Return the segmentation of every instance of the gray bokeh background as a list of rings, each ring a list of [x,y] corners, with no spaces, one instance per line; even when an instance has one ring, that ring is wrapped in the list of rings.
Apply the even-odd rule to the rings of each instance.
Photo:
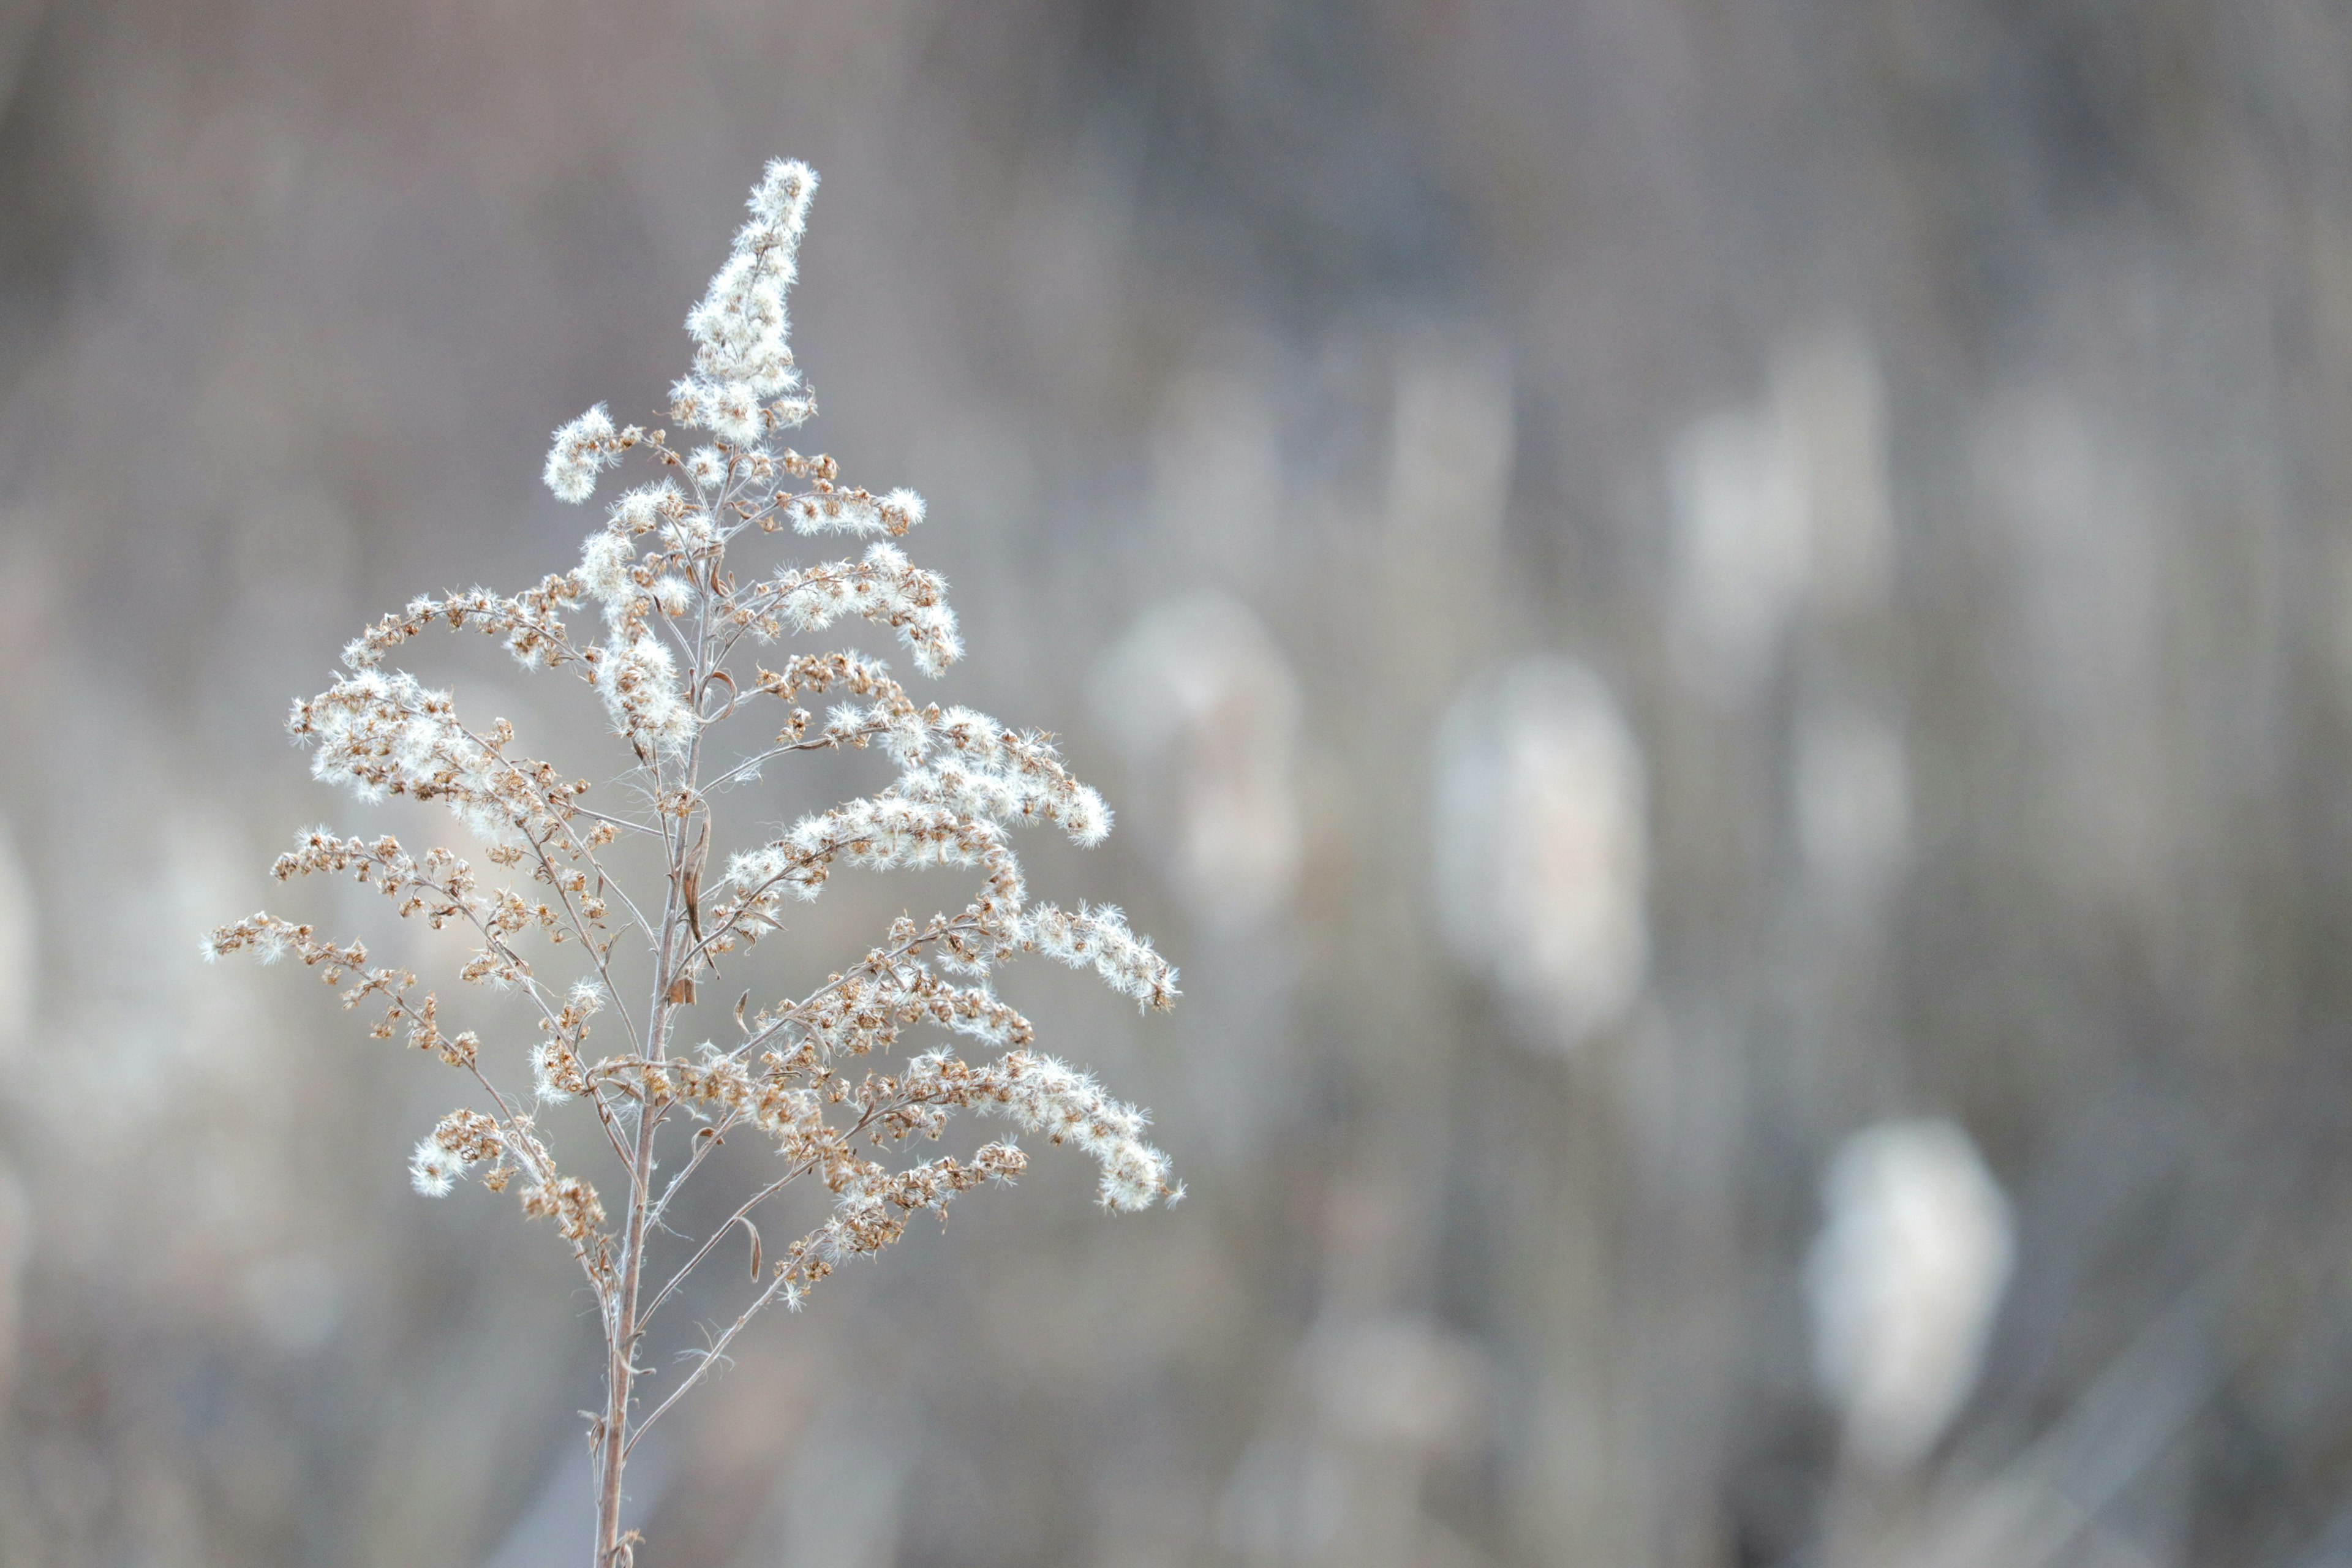
[[[764,158],[791,153],[824,173],[794,310],[824,449],[932,503],[914,553],[949,576],[972,652],[940,693],[1053,731],[1121,814],[1103,850],[1034,853],[1041,893],[1114,898],[1184,966],[1185,1006],[1148,1022],[1058,970],[1007,982],[1055,1047],[1150,1106],[1192,1194],[1172,1213],[1103,1217],[1081,1159],[1053,1158],[744,1339],[734,1366],[632,1471],[646,1565],[2321,1564],[2352,1558],[2352,16],[2317,0],[1563,0],[1550,4],[860,4],[16,0],[0,22],[0,1560],[11,1564],[572,1563],[582,1560],[594,1334],[553,1241],[476,1189],[432,1205],[408,1192],[404,1152],[453,1097],[446,1069],[378,1041],[294,975],[198,963],[197,932],[262,903],[439,962],[334,887],[278,889],[266,866],[297,826],[394,826],[313,785],[278,724],[362,622],[428,586],[521,585],[569,563],[589,521],[539,485],[546,432],[594,400],[646,417],[687,355],[680,327]],[[594,764],[581,694],[440,638],[412,662]],[[806,926],[820,968],[933,889],[866,879]],[[771,821],[816,798],[780,782]]]

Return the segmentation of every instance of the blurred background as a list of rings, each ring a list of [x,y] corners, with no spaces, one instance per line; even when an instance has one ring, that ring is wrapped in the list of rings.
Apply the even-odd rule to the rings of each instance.
[[[734,1365],[630,1469],[646,1568],[929,1565],[2307,1565],[2352,1552],[2352,13],[2327,0],[1370,0],[620,5],[612,0],[5,0],[0,24],[0,1562],[16,1565],[571,1564],[583,1558],[596,1335],[557,1246],[479,1190],[417,1201],[404,1155],[454,1097],[446,1070],[377,1041],[297,975],[197,962],[199,930],[267,902],[413,962],[376,901],[265,877],[296,826],[397,827],[314,785],[278,726],[362,622],[426,587],[525,584],[569,563],[589,521],[540,485],[547,432],[595,399],[647,418],[687,357],[681,329],[765,157],[799,154],[824,173],[794,310],[824,450],[932,502],[915,554],[950,577],[972,653],[940,694],[1053,731],[1122,814],[1102,851],[1033,851],[1043,896],[1114,898],[1184,966],[1185,1005],[1153,1021],[1058,970],[1007,979],[1046,1041],[1148,1105],[1193,1195],[1174,1212],[1105,1218],[1084,1159],[1055,1156],[740,1341]],[[409,661],[590,772],[596,725],[576,690],[439,637]],[[961,891],[846,877],[814,925],[854,956],[889,913]]]

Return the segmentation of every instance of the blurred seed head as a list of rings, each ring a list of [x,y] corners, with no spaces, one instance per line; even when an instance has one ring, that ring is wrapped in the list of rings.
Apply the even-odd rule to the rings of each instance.
[[[1246,605],[1221,593],[1202,593],[1164,605],[1141,618],[1110,654],[1094,686],[1099,721],[1116,737],[1140,776],[1165,779],[1173,797],[1164,803],[1161,851],[1170,879],[1196,918],[1211,927],[1250,927],[1266,920],[1288,902],[1298,875],[1303,837],[1296,773],[1300,700],[1289,662],[1269,632]]]
[[[1670,624],[1677,658],[1693,683],[1727,700],[1745,699],[1762,678],[1803,589],[1808,543],[1802,476],[1769,409],[1715,414],[1692,425],[1675,440],[1668,462],[1675,517],[1675,583]]]
[[[1640,749],[1606,687],[1592,673],[1564,658],[1539,657],[1478,680],[1456,700],[1441,726],[1434,796],[1437,906],[1442,930],[1457,957],[1497,983],[1545,1038],[1567,1047],[1621,1019],[1637,998],[1646,978],[1648,852],[1645,773]]]
[[[1837,614],[1866,609],[1884,599],[1891,574],[1891,538],[1880,384],[1868,344],[1849,328],[1785,344],[1775,357],[1769,395],[1757,405],[1711,414],[1686,426],[1670,447],[1666,473],[1675,528],[1670,630],[1676,662],[1690,684],[1725,703],[1745,702],[1769,674],[1789,623],[1809,601]]]
[[[1941,1436],[1976,1385],[1994,1318],[2012,1268],[2014,1247],[2011,1205],[1965,1131],[1950,1121],[1939,1119],[1879,1124],[1851,1136],[1838,1152],[1823,1183],[1826,1221],[1807,1261],[1807,1283],[1815,1320],[1815,1370],[1820,1388],[1842,1414],[1849,1450],[1872,1468],[1895,1472],[1916,1465]]]

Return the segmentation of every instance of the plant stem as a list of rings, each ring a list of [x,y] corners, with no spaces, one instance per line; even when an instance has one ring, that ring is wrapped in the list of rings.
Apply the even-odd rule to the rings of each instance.
[[[606,1320],[608,1338],[607,1399],[600,1438],[598,1522],[594,1568],[617,1568],[622,1545],[621,1510],[624,1473],[629,1448],[629,1419],[635,1374],[634,1353],[640,1329],[639,1299],[649,1216],[655,1201],[651,1186],[655,1140],[661,1119],[649,1098],[640,1098],[618,1292]],[[667,1031],[674,1012],[673,984],[680,972],[691,974],[699,949],[682,941],[680,929],[688,920],[686,884],[689,807],[668,839],[668,880],[656,956],[644,1053],[654,1062],[666,1061]],[[687,690],[699,694],[710,644],[707,600],[695,626],[694,651],[687,669]],[[683,759],[683,795],[690,802],[697,799],[701,739],[698,728]],[[658,765],[653,770],[656,798],[662,791]]]

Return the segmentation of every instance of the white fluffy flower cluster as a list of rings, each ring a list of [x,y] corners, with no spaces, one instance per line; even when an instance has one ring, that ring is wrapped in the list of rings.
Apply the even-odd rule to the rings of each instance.
[[[872,869],[912,868],[929,866],[978,867],[1003,841],[993,825],[966,817],[948,807],[885,795],[849,801],[824,813],[803,818],[785,838],[796,870],[807,883],[793,889],[800,897],[813,899],[823,880],[822,866],[837,858]]]
[[[413,1152],[410,1169],[413,1186],[423,1195],[445,1196],[473,1164],[502,1160],[507,1148],[506,1138],[492,1118],[461,1109],[443,1118],[433,1134],[417,1142]]]
[[[429,1135],[417,1142],[413,1152],[410,1166],[412,1184],[420,1194],[436,1197],[446,1196],[467,1168],[467,1162]]]
[[[795,631],[819,631],[845,617],[857,617],[895,629],[921,673],[935,678],[963,654],[954,615],[944,600],[945,584],[936,574],[912,565],[904,552],[887,542],[876,542],[859,563],[840,562],[781,574],[776,582],[778,608]]]
[[[975,1151],[970,1164],[949,1157],[929,1160],[894,1172],[871,1162],[852,1162],[828,1176],[837,1194],[833,1215],[799,1245],[797,1265],[807,1278],[815,1279],[854,1258],[873,1256],[903,1235],[908,1216],[925,1211],[942,1213],[958,1195],[989,1183],[1008,1184],[1026,1168],[1026,1156],[1011,1143],[991,1142]]]
[[[658,482],[628,490],[612,507],[609,527],[638,538],[667,523],[676,523],[687,518],[693,510],[675,482],[666,479]]]
[[[877,498],[861,491],[806,495],[795,498],[785,509],[795,531],[803,535],[832,533],[901,536],[924,520],[927,507],[919,494],[903,486]]]
[[[681,691],[673,654],[642,624],[630,628],[634,635],[616,638],[596,679],[598,688],[614,728],[627,736],[642,737],[665,754],[681,752],[692,741],[697,726],[693,711]]]
[[[387,615],[344,646],[342,663],[353,671],[379,667],[386,654],[439,621],[455,629],[468,626],[484,634],[502,637],[509,652],[528,668],[552,668],[579,661],[560,616],[563,607],[578,595],[571,574],[554,574],[534,587],[510,596],[479,587],[444,595],[422,595],[413,597],[402,610]]]
[[[1146,938],[1137,937],[1127,925],[1123,912],[1115,906],[1081,906],[1076,914],[1043,904],[1026,913],[1022,923],[1027,943],[1039,952],[1074,968],[1092,966],[1105,983],[1147,1007],[1167,1008],[1174,1002],[1176,973]]]
[[[695,373],[672,387],[673,410],[684,424],[705,428],[740,447],[756,442],[768,429],[795,427],[813,413],[813,402],[803,392],[789,341],[788,291],[797,276],[797,255],[818,177],[805,163],[782,160],[772,163],[748,201],[752,216],[736,235],[732,252],[686,321],[697,345]]]
[[[939,804],[963,815],[1008,825],[1055,824],[1076,844],[1087,847],[1100,843],[1110,830],[1110,812],[1097,792],[1069,775],[1052,744],[1042,734],[1012,731],[986,714],[957,706],[915,725],[894,726],[889,743],[904,769],[893,790],[905,798]],[[934,750],[945,753],[928,761]]]
[[[601,604],[611,634],[593,679],[615,731],[666,754],[677,754],[692,741],[698,723],[682,690],[672,652],[646,623],[647,612],[680,616],[692,606],[694,590],[682,577],[655,576],[640,564],[638,539],[658,528],[670,549],[689,550],[707,544],[708,517],[689,503],[673,482],[666,480],[625,493],[614,508],[607,526],[588,537],[572,580],[583,595]]]
[[[1003,1117],[1058,1144],[1071,1143],[1097,1160],[1102,1171],[1097,1199],[1107,1208],[1126,1212],[1143,1209],[1163,1196],[1172,1203],[1181,1198],[1182,1187],[1170,1182],[1171,1167],[1166,1154],[1142,1139],[1150,1119],[1140,1109],[1109,1097],[1091,1076],[1051,1058],[1013,1051],[985,1068],[970,1068],[945,1051],[932,1051],[912,1060],[904,1083],[909,1096],[944,1100]]]
[[[625,531],[608,529],[591,534],[583,543],[582,564],[574,574],[583,592],[604,605],[609,613],[628,604],[639,588],[635,574],[638,553],[634,542]]]
[[[555,431],[542,477],[551,490],[562,500],[574,504],[585,501],[593,493],[598,471],[617,463],[625,442],[601,402]]]
[[[289,731],[312,748],[311,773],[320,781],[347,784],[362,801],[374,802],[394,794],[446,802],[461,821],[487,842],[500,843],[545,813],[544,801],[511,764],[462,726],[448,691],[427,689],[410,674],[366,668],[339,681],[315,698],[297,701],[289,721]]]
[[[1110,814],[1097,792],[1071,777],[1045,736],[1012,731],[986,714],[964,708],[910,711],[880,704],[837,713],[833,728],[843,732],[876,731],[902,771],[888,790],[804,817],[782,839],[732,858],[725,881],[744,915],[771,921],[782,898],[815,899],[835,863],[881,869],[932,866],[986,867],[991,874],[986,929],[995,944],[965,955],[979,968],[1023,948],[1041,952],[1074,967],[1093,967],[1108,984],[1148,1006],[1166,1007],[1175,999],[1175,973],[1147,940],[1135,937],[1116,907],[1082,907],[1074,913],[1048,905],[1024,911],[1024,881],[1004,829],[1016,825],[1055,824],[1080,847],[1098,843],[1109,829]]]
[[[877,870],[941,865],[989,867],[992,900],[984,930],[994,936],[993,946],[968,951],[964,964],[982,970],[1019,951],[1035,951],[1074,968],[1092,968],[1108,985],[1149,1008],[1168,1008],[1178,996],[1178,974],[1148,940],[1135,935],[1116,906],[1081,906],[1075,913],[1049,904],[1024,910],[1021,875],[997,825],[886,795],[851,802],[801,823],[786,839],[732,858],[726,882],[741,895],[739,909],[772,923],[782,896],[814,900],[836,860]]]

